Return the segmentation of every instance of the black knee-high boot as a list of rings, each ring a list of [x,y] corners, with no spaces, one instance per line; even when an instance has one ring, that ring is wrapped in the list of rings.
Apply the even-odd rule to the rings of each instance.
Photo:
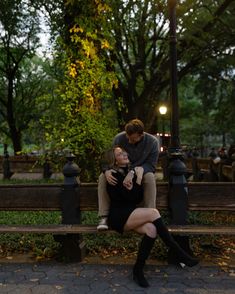
[[[198,265],[198,260],[192,257],[185,252],[174,239],[163,222],[161,218],[157,218],[153,223],[155,226],[157,230],[157,233],[163,241],[174,253],[176,258],[179,263],[183,263],[191,267],[196,265],[197,263]]]
[[[133,277],[134,281],[140,286],[143,287],[147,287],[150,285],[149,284],[144,275],[143,269],[146,261],[150,253],[155,241],[155,238],[152,238],[146,235],[145,234],[141,241],[139,248],[136,262],[133,269]]]

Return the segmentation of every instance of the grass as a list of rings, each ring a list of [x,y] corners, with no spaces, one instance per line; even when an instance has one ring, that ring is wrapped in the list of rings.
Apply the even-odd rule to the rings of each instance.
[[[9,179],[11,180],[5,179],[0,179],[0,185],[9,185],[26,184],[58,184],[56,183],[60,184],[63,183],[63,179],[59,179],[59,178],[57,179],[33,179],[35,180],[27,179]]]

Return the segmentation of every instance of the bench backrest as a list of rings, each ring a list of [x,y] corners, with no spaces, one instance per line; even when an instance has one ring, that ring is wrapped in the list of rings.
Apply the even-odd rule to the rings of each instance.
[[[61,192],[63,186],[59,184],[49,184],[45,185],[39,184],[41,185],[0,185],[0,210],[61,210],[60,199]],[[188,198],[189,210],[214,210],[235,211],[235,182],[196,182],[194,183],[188,183],[188,190],[189,188]],[[77,204],[82,211],[98,211],[97,190],[97,183],[83,183],[78,187],[76,188],[77,200]],[[168,183],[157,183],[157,208],[162,209],[168,209]]]

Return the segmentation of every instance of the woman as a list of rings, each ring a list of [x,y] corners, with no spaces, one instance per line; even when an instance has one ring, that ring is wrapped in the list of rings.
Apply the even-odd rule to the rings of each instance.
[[[132,230],[140,234],[144,235],[140,244],[136,262],[133,268],[133,279],[140,287],[148,287],[149,284],[144,275],[143,269],[146,261],[154,244],[157,234],[163,241],[174,253],[178,262],[186,264],[188,266],[194,266],[199,262],[190,256],[177,244],[168,231],[162,220],[159,212],[157,209],[149,208],[142,208],[138,207],[143,198],[143,190],[141,184],[141,178],[143,174],[143,171],[141,167],[137,167],[133,170],[129,170],[129,161],[127,153],[120,146],[115,146],[109,155],[109,160],[113,167],[113,174],[117,181],[115,185],[107,184],[107,189],[110,199],[110,210],[108,218],[109,224],[111,228],[121,233]]]

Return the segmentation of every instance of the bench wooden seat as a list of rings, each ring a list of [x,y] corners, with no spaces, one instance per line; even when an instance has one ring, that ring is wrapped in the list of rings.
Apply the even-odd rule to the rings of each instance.
[[[0,225],[0,233],[37,233],[48,234],[46,233],[55,234],[72,234],[91,233],[95,233],[99,234],[106,233],[117,233],[114,231],[110,230],[98,232],[95,225],[85,225],[81,224],[75,225],[65,225],[59,224],[57,225]],[[168,227],[169,231],[173,234],[182,235],[206,235],[210,234],[217,235],[235,235],[235,226],[211,225],[169,225]]]

